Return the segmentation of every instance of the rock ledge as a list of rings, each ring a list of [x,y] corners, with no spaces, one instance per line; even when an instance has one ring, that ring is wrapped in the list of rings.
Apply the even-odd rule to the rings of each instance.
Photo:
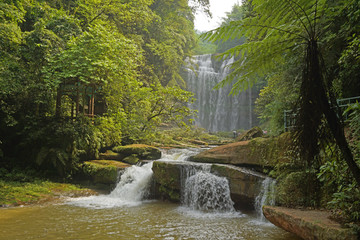
[[[282,207],[264,206],[263,209],[264,216],[271,222],[275,225],[304,239],[308,239],[327,240],[356,240],[357,236],[356,232],[349,228],[344,228],[338,223],[329,219],[330,213],[326,211],[314,210],[309,210],[291,209]]]

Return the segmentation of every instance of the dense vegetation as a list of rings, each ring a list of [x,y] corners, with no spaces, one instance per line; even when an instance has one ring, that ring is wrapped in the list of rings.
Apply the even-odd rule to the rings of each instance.
[[[360,3],[356,0],[244,0],[241,6],[235,5],[219,28],[203,35],[205,39],[198,40],[199,34],[194,31],[193,14],[197,7],[208,11],[208,0],[191,0],[191,8],[188,0],[5,0],[0,3],[0,180],[0,185],[12,192],[23,180],[18,177],[28,177],[19,168],[69,179],[82,161],[97,157],[99,151],[131,143],[152,143],[161,141],[171,145],[180,145],[182,141],[213,141],[215,137],[198,132],[189,133],[182,130],[169,131],[168,126],[184,126],[191,121],[192,111],[186,105],[193,100],[191,93],[184,91],[185,83],[179,72],[186,58],[192,54],[215,53],[221,57],[234,57],[233,71],[218,87],[233,83],[233,94],[255,85],[265,85],[257,101],[257,110],[266,130],[276,136],[284,131],[284,110],[292,110],[296,115],[296,125],[294,129],[295,148],[289,154],[291,161],[276,167],[269,173],[279,180],[279,195],[283,197],[281,204],[289,206],[297,205],[314,207],[325,206],[335,210],[338,216],[347,221],[358,221],[360,217],[360,196],[359,175],[360,153],[360,106],[357,102],[344,111],[336,106],[336,99],[360,96]],[[40,189],[39,193],[28,193],[36,198],[47,189]],[[158,133],[159,126],[165,129],[166,134]]]
[[[222,52],[221,57],[235,57],[236,61],[232,66],[233,71],[218,87],[233,83],[233,94],[265,80],[268,86],[263,88],[257,101],[257,111],[272,134],[278,134],[284,131],[284,110],[291,110],[295,118],[295,125],[293,129],[294,145],[291,164],[280,166],[271,173],[286,187],[279,190],[288,196],[295,192],[303,191],[302,197],[297,196],[282,204],[310,206],[327,206],[338,210],[339,216],[352,220],[360,220],[360,165],[358,130],[360,125],[358,115],[360,106],[356,103],[345,110],[337,107],[336,99],[360,96],[359,74],[359,16],[360,5],[358,1],[352,0],[333,1],[329,0],[291,0],[287,1],[271,0],[244,0],[241,6],[234,7],[232,12],[228,14],[228,20],[220,27],[203,35],[206,40],[218,44],[218,51]],[[342,113],[348,118],[345,122],[342,117]]]
[[[76,168],[79,162],[96,156],[100,150],[117,145],[139,142],[151,142],[154,138],[154,131],[161,124],[185,126],[193,112],[185,105],[192,100],[192,94],[183,90],[184,81],[178,73],[188,55],[189,56],[197,41],[193,25],[194,11],[199,8],[208,11],[208,0],[191,0],[191,8],[187,0],[53,0],[4,0],[0,4],[0,166],[10,170],[15,166],[23,168],[28,167],[45,170],[52,174],[68,177]]]

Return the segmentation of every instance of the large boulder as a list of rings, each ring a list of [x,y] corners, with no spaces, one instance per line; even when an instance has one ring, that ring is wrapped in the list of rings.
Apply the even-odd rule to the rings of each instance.
[[[263,206],[263,213],[266,218],[275,225],[285,230],[293,233],[304,239],[308,239],[327,240],[354,240],[358,239],[355,231],[349,228],[344,228],[338,223],[330,219],[330,213],[325,211],[313,210],[290,209],[288,208],[268,206]]]
[[[155,182],[155,197],[165,199],[176,202],[180,202],[181,190],[181,165],[176,162],[155,161],[152,166],[154,182]]]
[[[124,158],[132,156],[132,158],[136,157],[140,160],[156,160],[161,158],[161,151],[157,148],[148,145],[140,144],[133,144],[131,145],[124,146],[120,146],[114,147],[112,150],[120,157],[117,159],[124,159]]]
[[[131,165],[124,163],[116,161],[108,160],[93,160],[91,161],[87,161],[83,163],[81,168],[80,171],[80,175],[83,180],[87,180],[91,182],[93,184],[103,184],[111,186],[117,183],[118,173]]]
[[[247,141],[255,138],[262,137],[264,135],[263,132],[260,127],[256,126],[251,129],[246,131],[238,136],[237,136],[236,140],[239,141]]]
[[[226,177],[229,182],[231,197],[235,204],[235,207],[240,208],[246,207],[247,208],[253,208],[255,200],[261,190],[261,186],[266,176],[250,170],[245,168],[228,165],[220,164],[212,164],[211,172],[219,176]]]
[[[280,162],[289,162],[289,152],[291,141],[289,133],[285,133],[277,137],[257,138],[251,140],[232,143],[210,149],[202,152],[197,155],[191,157],[190,161],[196,162],[229,164],[241,166],[253,167],[260,170],[264,167],[273,167]]]
[[[155,161],[152,168],[155,185],[155,197],[166,199],[177,202],[181,200],[181,191],[184,186],[186,178],[194,172],[203,168],[203,164],[199,164],[187,162],[167,161]],[[230,188],[231,196],[236,206],[241,207],[248,207],[252,208],[256,197],[259,193],[262,181],[266,178],[264,175],[259,174],[247,169],[234,166],[217,164],[209,164],[211,172],[218,176],[225,177],[228,179]]]

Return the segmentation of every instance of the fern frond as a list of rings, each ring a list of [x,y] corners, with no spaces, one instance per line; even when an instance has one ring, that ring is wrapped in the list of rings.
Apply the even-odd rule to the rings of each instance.
[[[310,38],[315,37],[316,27],[316,23],[319,13],[319,9],[325,12],[326,0],[253,0],[254,13],[252,17],[248,17],[242,20],[234,21],[202,35],[206,40],[214,42],[219,41],[226,41],[233,38],[245,36],[248,42],[230,49],[223,53],[219,57],[224,59],[234,57],[237,59],[231,66],[233,71],[221,82],[214,87],[219,88],[233,83],[231,93],[234,94],[254,84],[259,77],[264,75],[283,61],[284,55],[287,51],[296,51]]]

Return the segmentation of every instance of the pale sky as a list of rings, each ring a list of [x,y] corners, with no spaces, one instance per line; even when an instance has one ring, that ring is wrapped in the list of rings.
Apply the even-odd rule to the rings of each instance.
[[[241,4],[241,0],[210,0],[210,10],[213,14],[213,18],[211,19],[207,17],[204,13],[200,12],[195,15],[195,29],[202,31],[209,31],[209,30],[217,28],[220,24],[221,23],[221,19],[226,16],[225,12],[230,12],[232,8],[232,6],[236,4],[237,3]]]

